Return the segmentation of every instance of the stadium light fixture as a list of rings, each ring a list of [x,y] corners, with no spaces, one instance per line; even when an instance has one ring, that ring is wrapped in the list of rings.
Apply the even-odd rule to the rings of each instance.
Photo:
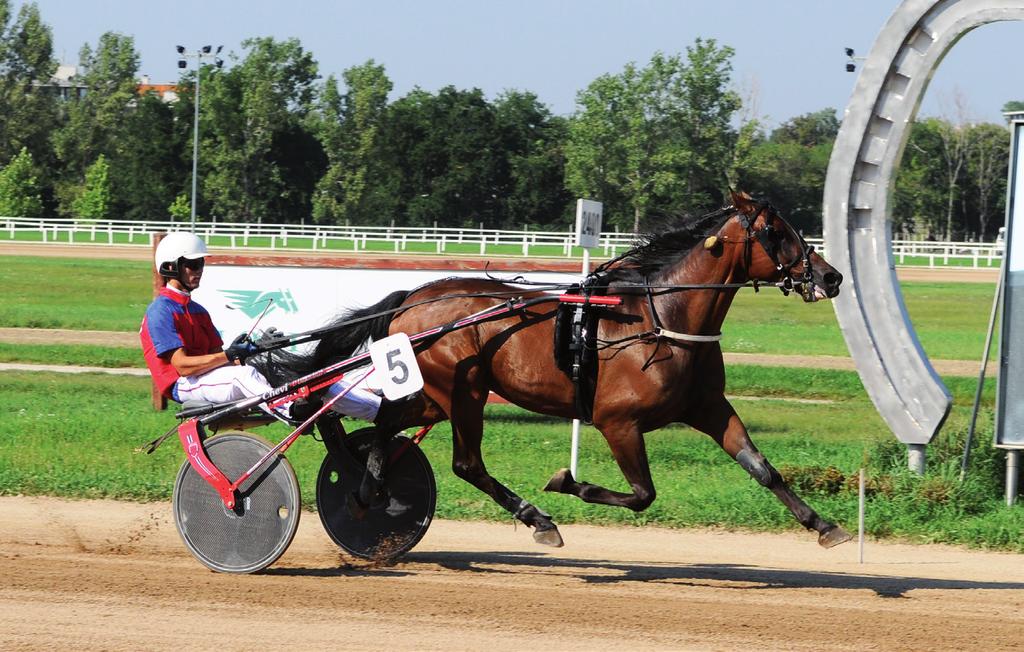
[[[187,58],[195,58],[197,62],[195,85],[193,144],[192,178],[191,214],[191,230],[195,233],[196,225],[198,164],[199,151],[198,146],[199,140],[198,138],[201,70],[204,59],[212,59],[216,68],[220,69],[223,65],[223,60],[211,53],[212,46],[206,45],[200,49],[193,52],[186,52],[184,46],[176,46],[177,51],[183,58],[178,61],[178,67],[182,69],[187,68]],[[219,45],[216,50],[217,54],[222,50],[223,46]]]

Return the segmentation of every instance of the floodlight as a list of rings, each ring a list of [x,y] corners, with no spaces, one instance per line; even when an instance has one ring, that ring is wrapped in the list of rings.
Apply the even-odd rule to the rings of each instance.
[[[185,50],[184,46],[178,45],[177,44],[176,49],[179,54],[184,54]]]
[[[215,61],[215,66],[218,68],[222,68],[224,62],[221,58],[216,58]]]
[[[184,60],[179,60],[178,63],[178,67],[182,69],[186,68],[187,64],[188,63]]]
[[[847,63],[846,66],[846,71],[849,72],[855,72],[857,66],[853,63]]]
[[[215,53],[215,54],[219,54],[222,50],[223,49],[223,45],[219,45],[216,50]]]
[[[208,45],[204,45],[202,48],[202,52],[205,54],[209,54],[211,52],[212,46]]]
[[[853,48],[847,47],[846,49],[845,47],[845,52],[846,56],[851,57],[853,57],[855,53]]]

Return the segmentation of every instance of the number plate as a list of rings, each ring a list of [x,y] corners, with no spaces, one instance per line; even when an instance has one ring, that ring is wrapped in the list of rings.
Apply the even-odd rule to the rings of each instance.
[[[396,400],[414,393],[422,388],[424,384],[409,337],[404,333],[398,333],[370,344],[369,351],[387,400]]]

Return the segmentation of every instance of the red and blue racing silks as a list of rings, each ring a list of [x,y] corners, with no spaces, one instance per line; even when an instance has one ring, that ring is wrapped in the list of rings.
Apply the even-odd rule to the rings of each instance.
[[[174,399],[173,388],[179,377],[178,372],[170,362],[171,355],[176,349],[183,348],[185,353],[190,356],[211,354],[222,350],[223,342],[206,309],[190,299],[190,295],[165,287],[148,307],[140,329],[140,338],[146,363],[156,385],[165,396]]]

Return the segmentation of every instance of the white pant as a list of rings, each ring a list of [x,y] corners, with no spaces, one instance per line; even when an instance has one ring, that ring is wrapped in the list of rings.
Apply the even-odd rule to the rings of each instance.
[[[273,389],[262,374],[254,368],[246,365],[226,365],[198,375],[179,377],[176,386],[177,399],[183,402],[189,400],[199,400],[217,403],[227,402],[260,395]],[[332,410],[338,413],[371,422],[376,417],[382,398],[369,389],[365,379],[357,383],[348,393],[332,406]],[[325,389],[326,398],[332,398],[352,386],[352,382],[342,379]],[[359,379],[363,374],[358,370],[351,373],[353,378]]]

